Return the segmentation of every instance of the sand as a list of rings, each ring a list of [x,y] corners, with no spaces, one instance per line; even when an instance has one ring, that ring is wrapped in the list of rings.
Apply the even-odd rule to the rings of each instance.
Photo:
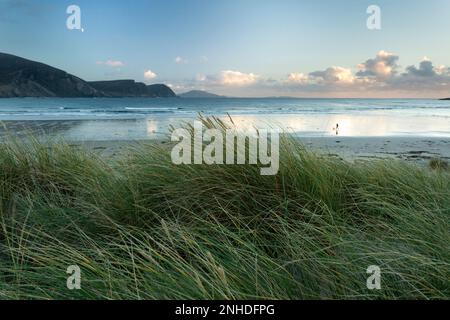
[[[356,138],[344,137],[342,138],[307,138],[301,139],[305,145],[321,153],[336,155],[348,160],[365,159],[397,159],[420,162],[426,162],[431,159],[438,158],[445,160],[450,160],[450,138],[417,138],[395,137],[387,137],[381,138],[377,137],[365,138]]]
[[[131,140],[127,137],[144,136],[153,132],[150,128],[143,129],[139,127],[139,120],[115,121],[62,121],[50,120],[48,121],[29,121],[25,122],[15,121],[2,122],[7,128],[0,126],[0,140],[6,140],[7,134],[19,137],[25,137],[31,135],[44,137],[44,139],[71,141],[70,145],[77,146],[83,145],[105,156],[114,156],[123,154],[128,147],[144,142],[159,143],[167,143],[160,139],[166,134],[152,134],[156,140]],[[421,163],[428,163],[429,159],[438,158],[450,162],[450,137],[441,138],[390,136],[382,137],[358,137],[324,136],[322,137],[311,137],[297,138],[308,148],[319,153],[338,157],[351,161],[367,159],[399,159]],[[101,141],[89,141],[89,139],[103,140]],[[144,121],[145,125],[149,123]]]
[[[422,164],[427,164],[430,159],[439,158],[446,161],[450,161],[450,138],[418,138],[396,137],[375,137],[365,138],[359,137],[355,138],[345,137],[326,137],[314,138],[298,138],[306,147],[320,154],[338,157],[349,161],[373,159],[397,159],[415,162]],[[75,142],[71,145],[78,146],[82,146],[106,156],[117,156],[126,152],[127,148],[143,143],[148,143],[167,144],[167,141],[159,140],[143,140],[141,141],[95,141]]]
[[[399,159],[426,164],[430,159],[437,158],[450,162],[450,138],[406,137],[351,137],[328,136],[324,137],[310,137],[298,138],[306,147],[321,154],[334,156],[350,161],[369,159]],[[117,156],[126,152],[127,147],[134,146],[140,143],[151,143],[168,144],[165,140],[126,140],[129,132],[125,130],[121,138],[125,137],[125,141],[113,137],[109,134],[101,135],[105,128],[95,121],[93,127],[96,139],[105,139],[101,141],[81,141],[79,134],[74,134],[75,139],[71,140],[70,130],[80,125],[79,121],[28,121],[24,130],[24,122],[8,122],[8,131],[0,125],[0,140],[6,140],[7,133],[20,137],[25,137],[31,134],[41,133],[45,137],[58,140],[60,138],[65,141],[74,141],[69,143],[74,146],[84,145],[89,149],[106,156]],[[77,128],[76,132],[87,132],[89,128],[83,127],[83,130]],[[113,122],[116,126],[120,127],[121,123]],[[133,121],[130,125],[137,125]]]

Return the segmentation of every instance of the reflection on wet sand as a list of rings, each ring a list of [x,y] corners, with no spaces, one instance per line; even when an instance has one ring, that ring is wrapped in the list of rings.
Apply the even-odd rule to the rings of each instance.
[[[445,118],[408,116],[401,117],[395,116],[384,116],[380,115],[374,116],[350,115],[286,115],[276,116],[266,115],[256,116],[240,115],[238,116],[233,116],[233,121],[239,129],[244,130],[255,126],[260,128],[269,126],[271,127],[276,126],[288,132],[299,136],[322,137],[326,137],[338,135],[345,137],[376,137],[399,136],[419,136],[442,137],[450,137],[449,126],[449,119]],[[227,121],[227,117],[223,117],[223,121]]]
[[[78,141],[89,140],[93,141],[114,140],[143,139],[147,137],[145,129],[145,121],[141,120],[132,119],[130,120],[41,120],[18,121],[5,121],[1,122],[0,131],[0,138],[5,139],[8,135],[23,138],[31,136],[43,140],[60,138],[70,141]]]
[[[68,120],[58,121],[47,120],[41,121],[35,120],[37,121],[0,121],[0,138],[3,139],[8,135],[12,135],[16,137],[24,137],[31,136],[36,137],[49,136],[53,137],[64,136],[64,133],[73,128],[77,126],[79,121],[72,121]]]

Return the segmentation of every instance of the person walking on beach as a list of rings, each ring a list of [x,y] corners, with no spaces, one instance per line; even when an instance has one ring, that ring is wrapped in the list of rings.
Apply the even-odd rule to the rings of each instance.
[[[339,133],[339,124],[337,123],[335,128],[333,128],[333,131],[337,132],[336,133],[337,136]]]

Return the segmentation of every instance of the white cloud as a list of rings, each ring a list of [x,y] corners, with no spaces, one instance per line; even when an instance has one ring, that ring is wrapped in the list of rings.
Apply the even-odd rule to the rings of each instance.
[[[252,73],[243,73],[239,71],[236,71],[228,70],[226,71],[222,71],[219,77],[219,83],[223,85],[230,86],[243,86],[250,85],[256,82],[258,78],[258,76]]]
[[[187,64],[188,62],[189,61],[179,56],[177,56],[174,61],[176,62],[174,63],[181,64]]]
[[[350,84],[354,82],[355,78],[351,70],[346,68],[334,66],[322,71],[316,71],[309,74],[310,77],[314,79],[317,83],[322,84]]]
[[[145,79],[150,80],[151,80],[157,77],[157,74],[150,70],[148,70],[144,72],[144,75]]]
[[[208,77],[202,74],[198,74],[196,77],[196,80],[202,82],[206,81],[208,78]]]
[[[307,84],[310,80],[309,76],[303,73],[290,73],[288,76],[287,80],[284,82],[295,84]]]
[[[439,75],[450,75],[450,68],[449,68],[444,65],[440,65],[437,67],[435,67],[435,72]]]
[[[97,64],[101,65],[105,65],[110,67],[119,68],[125,66],[125,65],[122,61],[116,60],[108,60],[106,61],[97,61]]]

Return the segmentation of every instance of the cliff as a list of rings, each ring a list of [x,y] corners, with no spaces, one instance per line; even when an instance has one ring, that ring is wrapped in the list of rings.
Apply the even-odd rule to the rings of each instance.
[[[88,82],[81,79],[64,71],[45,64],[29,60],[16,56],[4,53],[0,53],[0,98],[19,97],[176,97],[175,93],[168,87],[162,84],[153,85],[147,86],[142,83],[138,83],[132,80],[103,81],[97,82]]]

